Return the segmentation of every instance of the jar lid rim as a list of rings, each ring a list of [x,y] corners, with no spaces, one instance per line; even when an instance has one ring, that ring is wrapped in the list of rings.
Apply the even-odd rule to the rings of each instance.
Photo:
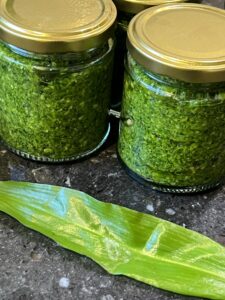
[[[151,71],[164,75],[167,75],[183,81],[196,83],[207,82],[218,82],[225,81],[225,12],[221,9],[209,6],[197,4],[173,4],[171,5],[164,5],[147,9],[133,18],[128,27],[128,33],[127,46],[129,51],[136,61]]]
[[[79,1],[61,0],[48,1],[44,0],[1,0],[0,5],[1,18],[0,21],[0,37],[2,41],[31,52],[44,53],[69,52],[82,51],[94,48],[106,41],[112,36],[114,30],[117,12],[115,6],[111,0],[98,0],[94,1],[88,0]]]
[[[124,12],[134,14],[136,14],[150,7],[160,5],[166,4],[183,3],[194,2],[198,3],[202,0],[113,0],[118,10]]]

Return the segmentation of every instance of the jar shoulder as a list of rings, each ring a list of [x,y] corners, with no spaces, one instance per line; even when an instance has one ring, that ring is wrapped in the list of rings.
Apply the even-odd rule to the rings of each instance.
[[[142,89],[142,93],[148,95],[153,93],[158,95],[159,99],[161,97],[170,99],[186,101],[199,100],[225,100],[225,81],[216,83],[204,84],[188,83],[166,76],[152,73],[148,71],[134,60],[128,52],[126,63],[126,71],[134,84],[138,86]],[[128,86],[125,88],[128,88],[129,84],[128,82]]]
[[[71,70],[75,68],[80,69],[105,61],[110,60],[112,56],[114,48],[114,40],[105,44],[98,48],[87,51],[73,53],[41,54],[28,52],[22,49],[0,42],[0,63],[6,63],[9,65],[20,65],[21,68],[29,69],[50,70]]]

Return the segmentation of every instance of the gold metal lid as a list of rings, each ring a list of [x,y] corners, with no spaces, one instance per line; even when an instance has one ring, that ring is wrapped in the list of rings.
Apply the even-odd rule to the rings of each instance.
[[[0,0],[0,36],[1,40],[13,45],[29,51],[41,53],[70,52],[81,51],[96,47],[111,37],[115,22],[116,16],[116,8],[111,0]]]
[[[136,14],[142,11],[143,10],[153,6],[165,4],[181,3],[188,2],[195,2],[199,3],[200,0],[192,0],[194,1],[188,0],[113,0],[119,11],[128,12],[126,13]]]
[[[151,71],[162,75],[166,75],[183,81],[195,83],[212,82],[218,82],[225,81],[225,11],[220,9],[198,4],[174,4],[172,5],[165,5],[147,9],[133,18],[128,28],[128,38],[127,43],[128,49],[136,61],[147,69]]]

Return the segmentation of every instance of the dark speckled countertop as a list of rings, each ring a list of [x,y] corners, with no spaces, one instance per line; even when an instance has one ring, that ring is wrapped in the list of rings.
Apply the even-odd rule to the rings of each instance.
[[[127,278],[122,276],[111,276],[89,259],[66,250],[47,238],[22,226],[16,221],[0,212],[0,300],[24,300],[28,299],[41,300],[60,299],[73,300],[179,300],[198,299],[193,297],[186,297],[163,291]],[[118,162],[116,155],[116,146],[112,145],[105,148],[98,154],[84,161],[65,165],[45,165],[25,160],[0,147],[0,180],[18,180],[52,184],[75,188],[84,191],[100,200],[115,203],[143,212],[152,214],[197,231],[204,234],[225,245],[225,185],[214,191],[200,195],[182,196],[158,193],[145,188],[128,177]],[[211,0],[206,2],[219,7],[224,7],[224,0]]]

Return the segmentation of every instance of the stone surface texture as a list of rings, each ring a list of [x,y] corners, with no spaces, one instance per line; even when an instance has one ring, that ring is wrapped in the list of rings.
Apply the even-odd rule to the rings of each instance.
[[[0,300],[24,300],[28,299],[41,300],[61,299],[94,300],[193,300],[197,298],[173,294],[138,282],[122,276],[111,276],[89,259],[66,250],[47,238],[35,232],[24,227],[7,215],[0,213]],[[83,191],[102,201],[111,202],[160,217],[197,231],[208,236],[225,246],[225,185],[216,190],[204,194],[182,196],[158,193],[142,186],[130,179],[117,161],[115,145],[109,145],[96,155],[84,161],[62,165],[46,165],[25,160],[7,151],[4,147],[0,147],[0,180],[17,180],[51,184],[75,188]],[[225,1],[211,0],[206,2],[212,5],[223,7]]]

